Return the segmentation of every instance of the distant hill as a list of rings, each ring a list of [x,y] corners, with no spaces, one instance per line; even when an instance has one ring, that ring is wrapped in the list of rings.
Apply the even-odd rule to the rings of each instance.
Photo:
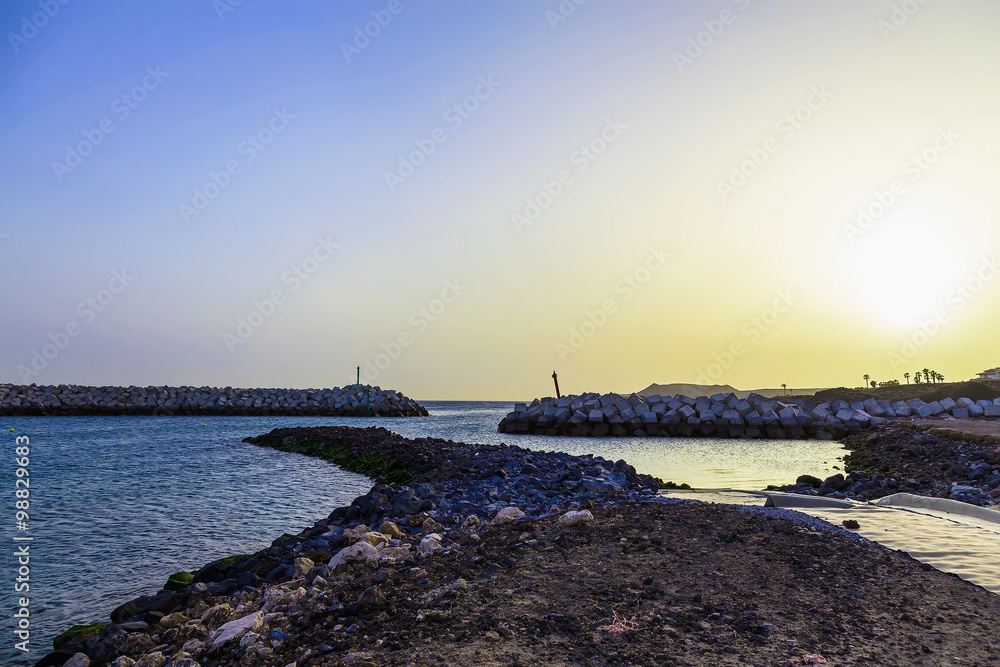
[[[650,396],[654,395],[669,396],[679,394],[692,397],[703,396],[709,396],[719,393],[733,393],[740,398],[744,398],[752,393],[771,398],[784,395],[807,396],[814,394],[825,388],[806,388],[790,387],[786,390],[779,388],[769,388],[750,390],[738,390],[730,385],[706,385],[674,383],[665,385],[653,384],[637,393],[643,396]]]

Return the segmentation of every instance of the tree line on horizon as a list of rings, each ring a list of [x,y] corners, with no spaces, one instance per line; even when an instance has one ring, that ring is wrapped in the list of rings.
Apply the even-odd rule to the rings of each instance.
[[[944,382],[945,378],[942,374],[927,368],[918,371],[912,375],[915,384],[935,384],[940,382]],[[870,386],[873,390],[878,387],[895,386],[901,385],[899,381],[895,379],[881,382],[872,379],[868,373],[864,375],[865,384],[863,388]],[[910,384],[911,373],[907,372],[903,374],[907,384]]]

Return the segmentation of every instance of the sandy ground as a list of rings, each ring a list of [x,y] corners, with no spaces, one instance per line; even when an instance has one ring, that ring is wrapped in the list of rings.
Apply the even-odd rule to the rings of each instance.
[[[554,520],[505,527],[484,535],[481,545],[436,559],[432,566],[394,572],[384,601],[362,612],[357,633],[343,634],[338,650],[363,654],[315,664],[442,665],[797,665],[822,657],[827,665],[995,665],[1000,657],[1000,597],[840,531],[819,531],[785,520],[726,506],[687,502],[668,505],[649,503],[595,508],[591,525],[563,528]],[[468,584],[460,592],[441,594],[460,577]],[[628,621],[616,629],[615,619]]]

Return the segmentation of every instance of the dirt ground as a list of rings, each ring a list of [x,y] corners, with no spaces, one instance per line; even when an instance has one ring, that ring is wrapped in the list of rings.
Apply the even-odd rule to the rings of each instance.
[[[820,532],[785,520],[716,505],[647,503],[595,508],[593,524],[563,528],[555,519],[511,525],[483,533],[481,544],[391,574],[381,586],[385,597],[360,611],[354,632],[321,631],[313,636],[339,650],[305,664],[342,665],[677,665],[886,665],[913,666],[996,665],[1000,659],[1000,598],[953,577],[839,532]],[[370,587],[373,573],[357,573],[351,589]],[[451,586],[461,577],[467,585]]]
[[[981,436],[993,436],[1000,445],[1000,421],[970,420],[966,419],[940,420],[917,419],[912,422],[922,428],[929,430],[932,435],[946,435],[952,438],[954,432],[964,435]]]

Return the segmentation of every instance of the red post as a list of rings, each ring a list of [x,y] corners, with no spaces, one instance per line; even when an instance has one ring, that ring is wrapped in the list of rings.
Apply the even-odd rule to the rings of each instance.
[[[561,398],[559,387],[558,383],[557,374],[554,370],[552,375],[555,385],[556,395],[557,399]]]

